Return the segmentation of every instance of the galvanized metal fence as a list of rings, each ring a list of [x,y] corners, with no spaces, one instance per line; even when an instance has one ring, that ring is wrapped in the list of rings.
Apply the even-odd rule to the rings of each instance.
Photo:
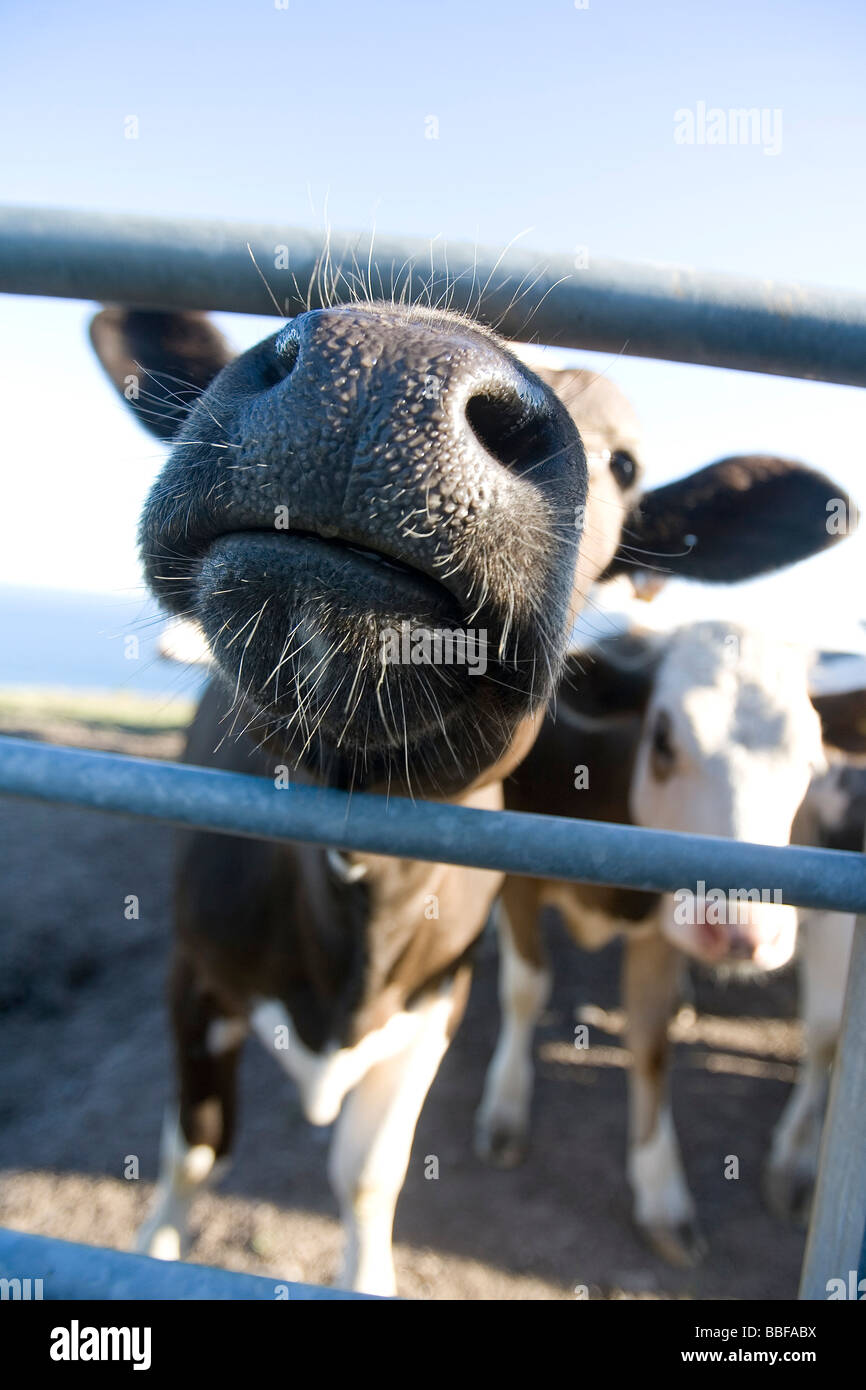
[[[319,236],[299,229],[158,220],[43,209],[0,209],[0,291],[159,307],[288,314],[350,298],[360,287],[374,295],[407,292],[474,312],[512,338],[866,386],[866,297],[667,268],[601,262],[579,269],[569,260],[459,246],[332,236],[327,260]],[[794,847],[782,848],[552,817],[499,813],[302,787],[280,790],[262,779],[0,738],[0,790],[13,795],[134,815],[225,833],[332,846],[506,871],[664,891],[702,878],[750,889],[780,889],[785,903],[859,913],[838,1059],[834,1072],[816,1197],[802,1278],[801,1298],[825,1298],[829,1279],[866,1278],[866,856]],[[153,1274],[113,1252],[99,1251],[100,1266],[59,1241],[39,1247],[63,1273],[63,1298],[84,1284],[109,1298],[114,1275],[122,1288],[165,1289],[119,1296],[273,1298],[272,1282],[185,1267]],[[23,1243],[39,1239],[0,1232],[0,1277],[14,1278]]]

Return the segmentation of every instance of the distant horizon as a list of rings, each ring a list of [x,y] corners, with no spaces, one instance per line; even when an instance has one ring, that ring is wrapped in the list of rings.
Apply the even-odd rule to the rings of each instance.
[[[35,689],[86,693],[128,693],[168,698],[194,696],[208,677],[206,668],[166,659],[157,651],[158,638],[172,620],[143,589],[139,594],[0,584],[0,691]],[[706,586],[688,586],[680,580],[648,604],[637,600],[621,605],[621,590],[614,586],[584,610],[573,629],[573,640],[583,647],[620,629],[625,621],[640,627],[667,629],[680,623],[716,618],[765,630],[767,624],[723,611],[731,591],[720,587],[711,606],[706,599],[714,593]],[[789,629],[774,622],[773,637],[811,650],[850,656],[866,661],[866,623],[850,621],[825,638],[807,636],[795,616]],[[135,649],[131,660],[125,652],[131,638]]]
[[[170,619],[147,593],[132,595],[30,586],[0,585],[0,690],[35,688],[80,691],[155,694],[167,697],[190,693],[202,685],[203,670],[164,659],[157,650],[158,639]]]

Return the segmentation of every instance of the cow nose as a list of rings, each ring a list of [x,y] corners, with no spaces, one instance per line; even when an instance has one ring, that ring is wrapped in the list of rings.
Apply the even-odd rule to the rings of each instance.
[[[796,941],[797,917],[796,909],[787,905],[767,903],[741,905],[737,921],[728,926],[729,954],[731,959],[747,961],[764,970],[774,970],[787,963],[793,954]]]
[[[358,421],[371,405],[377,417],[386,405],[416,431],[440,436],[461,450],[483,448],[489,458],[514,471],[522,473],[556,456],[572,443],[551,407],[549,396],[523,368],[492,342],[470,341],[460,335],[431,337],[411,324],[396,326],[389,322],[384,336],[374,317],[318,308],[296,317],[275,340],[276,379],[294,376],[307,379],[325,407],[345,422],[350,412]]]
[[[576,427],[557,396],[495,339],[460,322],[376,305],[312,310],[296,317],[237,372],[243,392],[239,445],[231,460],[232,529],[272,529],[276,506],[281,503],[293,531],[365,549],[437,582],[462,611],[476,613],[481,603],[489,625],[512,611],[532,589],[538,566],[538,536],[549,542],[546,575],[559,596],[570,595],[580,530],[571,523],[586,495],[585,457]]]

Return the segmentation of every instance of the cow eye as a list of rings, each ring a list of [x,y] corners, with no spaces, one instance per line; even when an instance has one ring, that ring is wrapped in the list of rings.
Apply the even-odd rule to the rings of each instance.
[[[668,714],[663,709],[657,715],[652,734],[650,762],[653,774],[658,780],[664,780],[671,775],[676,761],[676,755],[673,743],[671,722]]]
[[[617,451],[612,454],[610,461],[610,470],[619,487],[623,490],[627,490],[635,481],[637,474],[637,463],[631,454],[625,451]]]

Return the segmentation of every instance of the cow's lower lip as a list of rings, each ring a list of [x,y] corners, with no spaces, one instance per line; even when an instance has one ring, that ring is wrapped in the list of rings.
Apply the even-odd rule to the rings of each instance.
[[[457,600],[440,584],[425,575],[346,544],[297,533],[235,532],[218,537],[202,553],[196,578],[196,616],[208,638],[218,668],[244,711],[244,728],[255,727],[257,737],[271,737],[293,758],[307,756],[317,765],[339,755],[367,769],[387,769],[397,752],[405,763],[410,748],[427,750],[417,758],[440,777],[454,776],[447,759],[454,759],[452,730],[473,721],[486,671],[486,629],[473,631],[481,646],[471,645]],[[427,637],[456,631],[467,639],[441,652]],[[424,632],[419,656],[412,643]],[[418,675],[417,664],[431,667]]]
[[[219,535],[205,550],[203,559],[219,564],[228,559],[234,572],[248,569],[247,581],[274,581],[291,589],[295,579],[307,584],[320,580],[335,596],[353,600],[360,611],[394,612],[395,616],[415,617],[420,614],[459,623],[461,614],[456,598],[437,580],[397,559],[359,544],[339,538],[328,539],[303,531],[240,531]]]

